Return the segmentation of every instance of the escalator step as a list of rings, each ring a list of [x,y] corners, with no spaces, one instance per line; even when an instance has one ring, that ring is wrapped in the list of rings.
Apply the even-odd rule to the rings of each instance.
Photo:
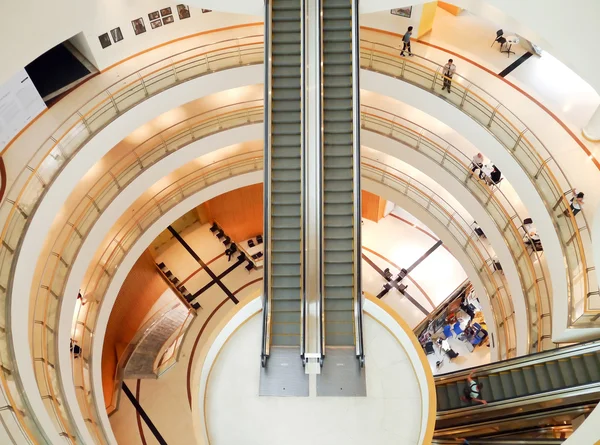
[[[489,378],[490,387],[492,395],[492,401],[502,400],[506,398],[505,395],[500,377],[498,374],[491,374],[487,377]]]
[[[541,388],[537,379],[534,368],[533,366],[528,366],[521,368],[521,373],[523,373],[529,394],[533,394],[541,391]]]
[[[552,389],[559,389],[564,388],[565,384],[562,374],[557,361],[551,361],[545,363],[548,373],[552,387]]]
[[[596,355],[592,353],[583,354],[583,361],[590,377],[590,381],[600,381],[600,367],[596,359]]]
[[[564,386],[568,387],[577,386],[577,378],[570,359],[565,358],[558,360],[558,366],[564,382]]]
[[[584,362],[582,356],[575,356],[571,358],[571,359],[575,374],[577,382],[580,385],[588,383],[591,379]]]
[[[439,411],[443,411],[448,409],[449,405],[449,400],[446,385],[436,385],[437,405],[437,410]]]
[[[502,371],[499,375],[501,381],[504,394],[507,399],[516,397],[516,392],[515,385],[513,381],[511,373],[508,371]]]
[[[517,368],[511,370],[512,380],[513,380],[516,396],[524,396],[528,394],[527,383],[526,385],[525,377],[521,369]]]
[[[552,390],[552,383],[549,375],[548,370],[544,364],[535,364],[533,368],[541,392],[546,392]]]

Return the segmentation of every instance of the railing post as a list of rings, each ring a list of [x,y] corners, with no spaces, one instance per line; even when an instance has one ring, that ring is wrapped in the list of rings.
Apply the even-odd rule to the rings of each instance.
[[[106,93],[111,101],[112,104],[115,109],[115,111],[116,111],[118,115],[120,112],[115,101],[113,97],[110,93],[109,90],[105,90],[106,92]]]
[[[466,98],[470,89],[472,85],[471,82],[468,87],[466,87],[463,95],[461,99],[460,108],[463,108]]]
[[[209,61],[208,58],[208,54],[205,54],[205,58],[206,70],[209,71],[210,71]]]
[[[489,121],[487,125],[488,128],[490,128],[493,121],[496,115],[499,108],[500,108],[501,104],[499,103],[495,108],[493,111]]]
[[[528,131],[528,128],[525,128],[519,135],[514,146],[512,150],[515,151],[516,151],[517,148],[522,139],[523,135]]]
[[[171,57],[171,68],[173,72],[175,80],[175,82],[178,82],[179,78],[178,80],[177,72],[175,68],[175,64]]]
[[[84,117],[80,111],[77,111],[78,116],[79,115],[82,122],[88,131],[88,134],[91,135],[92,133],[91,129],[87,121]]]
[[[150,96],[149,95],[149,94],[142,76],[141,75],[139,71],[137,73],[144,91],[146,97]]]
[[[534,176],[534,180],[535,178],[537,180],[540,174],[544,167],[552,158],[548,158],[543,161],[543,162],[540,166],[538,170]]]
[[[432,91],[435,90],[435,85],[436,87],[438,76],[439,78],[440,67],[438,67],[433,78],[432,83],[431,89]]]
[[[400,77],[403,78],[404,76],[405,69],[406,63],[406,59],[404,58],[403,57],[402,62]]]
[[[240,45],[239,38],[236,39],[237,43],[237,47],[238,57],[239,65],[240,65],[244,64],[242,62],[241,50]]]
[[[369,60],[369,68],[372,68],[373,66],[373,62],[374,48],[372,48],[370,53]],[[374,43],[373,44],[374,46]]]

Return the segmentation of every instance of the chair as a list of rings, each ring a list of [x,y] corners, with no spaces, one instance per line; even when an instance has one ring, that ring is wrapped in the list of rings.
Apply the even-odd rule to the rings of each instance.
[[[258,235],[256,238],[257,242],[257,244],[261,244],[263,243],[263,239],[262,235]]]
[[[217,224],[213,222],[212,226],[208,229],[214,234],[219,228]]]
[[[249,262],[248,263],[245,267],[248,272],[250,272],[253,268],[254,270],[254,266],[253,263]]]
[[[228,236],[226,236],[222,241],[225,246],[229,246],[231,243],[231,238]]]
[[[435,353],[432,341],[428,341],[424,346],[424,348],[426,355],[434,354]]]
[[[201,308],[201,305],[197,302],[195,303],[193,303],[192,306],[195,310],[197,310]]]
[[[457,336],[464,332],[460,326],[460,322],[456,322],[453,328],[453,330]]]
[[[248,240],[248,246],[251,248],[255,246],[254,240],[253,239],[249,239],[251,240]]]
[[[220,240],[225,237],[224,231],[220,230],[216,233],[217,238]]]
[[[496,38],[493,42],[491,46],[492,48],[494,44],[494,43],[499,42],[499,39],[502,38],[503,34],[503,30],[501,29],[496,32]]]
[[[500,45],[500,52],[502,52],[502,48],[503,48],[507,41],[506,38],[502,37],[499,37],[497,40]]]
[[[244,253],[240,253],[240,255],[238,255],[237,260],[240,261],[244,261],[246,259],[246,255]]]
[[[444,336],[447,338],[449,338],[453,336],[451,326],[449,325],[445,325],[443,329]]]

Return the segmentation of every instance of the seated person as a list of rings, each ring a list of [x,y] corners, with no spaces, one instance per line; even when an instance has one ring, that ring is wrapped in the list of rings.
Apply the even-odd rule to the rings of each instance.
[[[498,184],[500,181],[502,177],[501,171],[494,165],[493,164],[492,169],[492,170],[489,176],[489,181],[493,184]]]

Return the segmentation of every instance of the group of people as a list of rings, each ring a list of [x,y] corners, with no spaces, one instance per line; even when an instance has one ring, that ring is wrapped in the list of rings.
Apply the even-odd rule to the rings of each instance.
[[[471,170],[474,175],[476,171],[479,170],[479,178],[486,181],[487,185],[495,185],[499,184],[502,179],[502,174],[496,165],[486,166],[484,164],[485,161],[482,153],[477,153],[472,159]]]
[[[448,93],[450,93],[452,78],[456,71],[456,67],[454,63],[453,64],[453,59],[449,59],[442,69],[443,79],[443,84],[442,91],[447,90]],[[411,38],[413,30],[413,26],[409,26],[402,39],[402,49],[399,56],[405,57],[405,52],[407,52],[409,56],[413,56],[411,49]]]

